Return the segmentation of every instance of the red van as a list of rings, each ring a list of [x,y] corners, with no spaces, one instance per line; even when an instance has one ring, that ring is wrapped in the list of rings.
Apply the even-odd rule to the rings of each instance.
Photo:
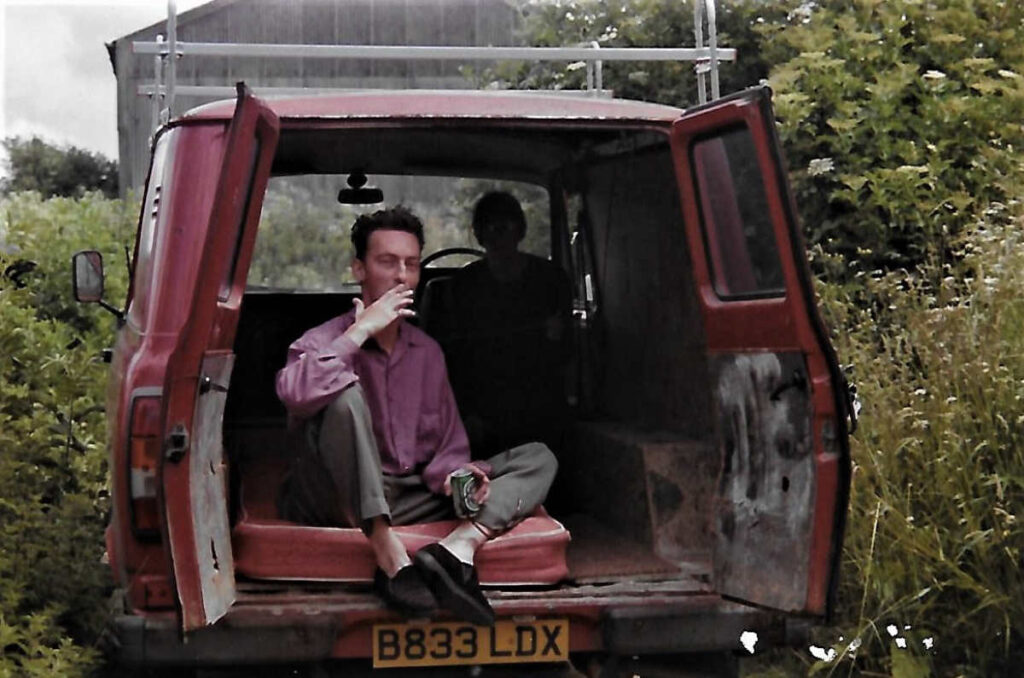
[[[482,666],[491,674],[642,673],[651,667],[681,675],[736,675],[736,653],[797,641],[810,620],[827,618],[835,591],[850,478],[848,430],[852,422],[847,387],[818,313],[767,88],[751,89],[690,110],[630,101],[505,92],[378,92],[260,101],[240,85],[238,99],[202,106],[167,124],[156,135],[134,253],[133,282],[111,365],[108,405],[113,505],[106,546],[124,606],[115,623],[122,662],[134,666],[317,665],[344,675],[388,667]],[[289,344],[304,331],[350,308],[359,287],[349,278],[348,230],[355,216],[381,206],[359,202],[378,189],[385,205],[406,204],[427,224],[425,263],[419,306],[423,328],[451,327],[444,286],[460,265],[477,256],[466,211],[479,193],[499,187],[520,198],[531,226],[522,247],[557,264],[572,285],[571,345],[562,363],[565,416],[554,446],[560,470],[545,507],[479,552],[480,577],[499,620],[491,629],[446,619],[404,621],[370,591],[373,557],[359,530],[303,526],[280,519],[275,498],[295,444],[273,385]],[[103,264],[96,253],[83,252],[74,260],[76,294],[82,301],[100,299]],[[443,535],[449,526],[431,523],[398,529],[410,552]]]

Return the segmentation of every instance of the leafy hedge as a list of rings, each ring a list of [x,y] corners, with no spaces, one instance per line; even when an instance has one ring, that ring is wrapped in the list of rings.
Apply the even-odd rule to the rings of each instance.
[[[20,193],[0,201],[0,391],[0,649],[0,676],[85,676],[99,660],[95,645],[105,619],[104,601],[110,571],[101,562],[108,496],[103,407],[106,370],[99,353],[113,341],[113,317],[94,308],[74,304],[70,291],[70,255],[78,249],[99,247],[107,261],[107,298],[117,304],[124,299],[126,283],[124,244],[132,239],[135,210],[95,193],[79,199],[56,198],[45,201],[36,193]]]
[[[1024,167],[1018,152],[1024,145],[1024,4],[996,0],[825,0],[812,10],[792,14],[786,23],[761,26],[768,57],[776,65],[770,76],[783,143],[791,163],[793,181],[808,238],[861,270],[911,268],[926,263],[955,263],[961,259],[960,240],[991,205],[1019,197]]]

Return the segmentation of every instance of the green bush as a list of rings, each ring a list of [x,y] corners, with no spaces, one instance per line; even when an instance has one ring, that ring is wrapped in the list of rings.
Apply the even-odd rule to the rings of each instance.
[[[109,583],[109,570],[102,564],[103,532],[109,504],[103,409],[106,369],[99,354],[113,339],[114,318],[95,307],[77,306],[71,298],[70,255],[78,249],[99,248],[108,262],[107,299],[116,305],[123,303],[127,279],[123,247],[131,238],[136,212],[122,203],[91,193],[80,199],[53,198],[44,202],[38,193],[11,194],[0,203],[0,417],[0,648],[0,675],[61,676],[86,675],[99,659],[95,644],[104,622],[104,595]]]
[[[825,0],[807,5],[784,22],[760,26],[766,59],[777,65],[771,73],[781,137],[792,170],[791,177],[809,241],[843,257],[852,270],[912,268],[929,261],[939,264],[958,261],[959,239],[992,202],[1008,204],[1022,189],[1022,165],[1017,151],[1024,141],[1024,4],[1000,0]]]

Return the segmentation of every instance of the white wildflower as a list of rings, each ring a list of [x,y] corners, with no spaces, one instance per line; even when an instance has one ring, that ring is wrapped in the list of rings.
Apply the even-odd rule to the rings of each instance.
[[[941,80],[947,78],[946,74],[940,71],[932,69],[934,70],[929,70],[924,73],[923,77],[928,80]]]
[[[886,627],[886,631],[890,634],[891,637],[896,637],[898,634],[898,629],[896,625],[891,624]]]
[[[922,643],[926,650],[931,650],[934,644],[934,641],[932,637],[928,637],[923,639]]]
[[[752,654],[755,652],[755,646],[758,641],[758,637],[757,633],[750,631],[743,631],[740,637],[740,642],[747,651]]]
[[[829,662],[834,661],[837,655],[836,651],[832,648],[825,649],[817,646],[811,645],[809,649],[810,654],[821,661]]]
[[[820,176],[832,172],[835,168],[833,158],[827,157],[825,158],[815,158],[810,161],[808,167],[808,174],[811,176]]]

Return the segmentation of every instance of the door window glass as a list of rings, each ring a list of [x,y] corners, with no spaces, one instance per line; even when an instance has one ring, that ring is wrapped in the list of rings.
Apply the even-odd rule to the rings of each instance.
[[[231,223],[234,230],[233,241],[234,243],[230,260],[231,264],[226,271],[219,288],[219,300],[223,302],[227,300],[230,294],[237,267],[238,254],[242,239],[243,231],[243,225],[247,219],[248,213],[252,200],[252,190],[255,180],[262,142],[261,138],[257,138],[252,145],[247,172],[247,180],[244,202],[236,203],[237,213],[233,215]]]
[[[753,139],[748,127],[739,127],[695,142],[692,148],[692,161],[695,168],[700,207],[715,291],[720,297],[781,296],[785,292],[783,275],[769,206]]]

